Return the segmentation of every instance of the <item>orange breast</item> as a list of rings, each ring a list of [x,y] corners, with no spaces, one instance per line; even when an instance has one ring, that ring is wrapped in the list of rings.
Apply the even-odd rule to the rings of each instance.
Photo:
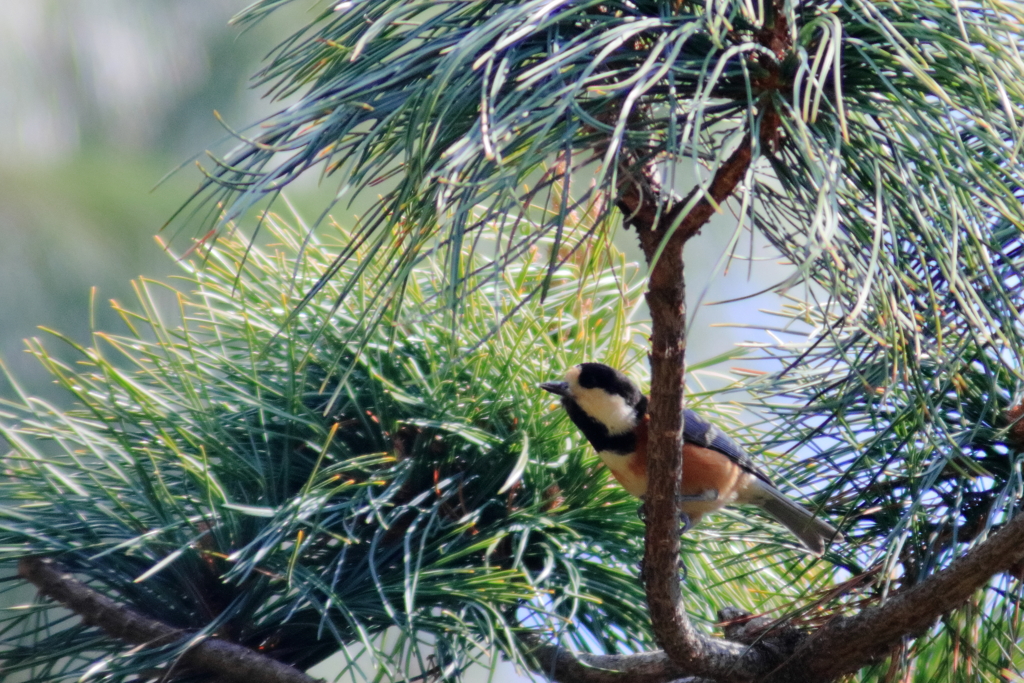
[[[719,493],[717,499],[708,501],[686,501],[681,505],[682,509],[695,523],[703,514],[720,508],[734,501],[738,490],[745,486],[749,477],[735,462],[720,452],[690,444],[684,444],[682,491],[683,496],[696,496],[713,489]],[[639,497],[646,493],[648,482],[647,467],[648,427],[649,419],[647,415],[636,430],[637,441],[635,453],[626,456],[604,452],[598,454],[622,486],[632,494]]]
[[[624,458],[628,459],[628,456],[618,456],[614,454],[609,454],[607,458],[602,452],[602,459],[609,468],[613,475],[623,488],[633,495],[639,497],[643,496],[646,492],[647,486],[647,479],[646,474],[639,474],[632,471],[627,462],[624,467],[615,465],[609,458]]]
[[[633,453],[626,455],[603,451],[597,453],[610,471],[623,488],[633,495],[639,497],[644,495],[647,489],[647,427],[646,418],[636,429],[637,440],[636,447]]]

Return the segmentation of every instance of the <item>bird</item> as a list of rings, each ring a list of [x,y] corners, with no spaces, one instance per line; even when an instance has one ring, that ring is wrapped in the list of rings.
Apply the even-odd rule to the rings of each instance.
[[[842,540],[842,534],[835,528],[783,494],[768,476],[755,467],[749,454],[719,428],[695,411],[684,409],[682,492],[679,504],[683,518],[683,532],[699,523],[703,515],[736,503],[756,506],[783,525],[814,555],[820,556],[828,542]],[[543,382],[539,388],[561,397],[562,406],[618,481],[629,493],[643,499],[647,491],[648,400],[633,381],[623,373],[603,363],[587,362],[569,368],[562,381]]]

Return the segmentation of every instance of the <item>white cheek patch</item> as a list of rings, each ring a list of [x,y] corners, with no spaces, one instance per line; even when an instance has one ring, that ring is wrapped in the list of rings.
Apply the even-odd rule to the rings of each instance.
[[[592,388],[582,388],[577,385],[572,388],[573,397],[582,410],[606,426],[610,435],[614,435],[632,431],[636,425],[636,418],[635,409],[627,403],[622,396],[610,394],[602,389]]]

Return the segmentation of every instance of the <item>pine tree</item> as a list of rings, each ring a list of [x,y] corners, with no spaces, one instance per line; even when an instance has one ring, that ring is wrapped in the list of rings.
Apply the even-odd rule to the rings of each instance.
[[[55,611],[49,601],[8,617],[5,668],[30,668],[36,678],[224,677],[216,647],[244,646],[241,656],[283,663],[282,681],[336,651],[346,652],[352,677],[459,679],[470,662],[505,658],[558,681],[695,681],[992,680],[1021,669],[1018,616],[1024,544],[1021,498],[1022,195],[1023,12],[1013,3],[922,0],[807,2],[356,0],[332,4],[272,53],[261,79],[275,96],[299,96],[214,166],[182,218],[222,229],[314,167],[338,185],[334,206],[369,192],[381,193],[370,212],[328,246],[265,215],[256,229],[274,228],[276,249],[230,241],[206,251],[178,325],[163,324],[147,284],[140,284],[140,312],[124,312],[129,338],[97,333],[81,368],[66,367],[34,348],[81,406],[64,414],[24,395],[7,406],[2,556],[37,586],[78,615]],[[685,368],[684,245],[700,250],[699,230],[723,208],[737,215],[733,241],[756,231],[793,264],[809,295],[780,312],[784,329],[811,329],[804,339],[763,349],[782,369],[742,380],[766,421],[735,432],[847,536],[817,562],[754,516],[722,516],[680,539],[676,506]],[[582,358],[629,366],[646,352],[650,361],[651,481],[644,527],[626,495],[610,486],[566,421],[546,411],[535,384]],[[133,640],[66,596],[71,587],[82,596],[107,596],[112,621],[124,625],[128,606],[158,629]],[[619,219],[648,259],[646,272],[629,271],[609,242]],[[642,291],[651,312],[650,341],[640,343],[628,319]],[[239,16],[243,26],[287,3],[262,0]],[[711,395],[701,408],[731,422]],[[360,650],[374,654],[372,671],[361,670]],[[109,361],[108,346],[134,365]]]

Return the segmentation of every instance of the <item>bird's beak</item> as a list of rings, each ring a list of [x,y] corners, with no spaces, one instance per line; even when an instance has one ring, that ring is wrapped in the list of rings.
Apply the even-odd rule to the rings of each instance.
[[[569,395],[569,386],[567,382],[563,381],[559,381],[555,382],[546,382],[539,385],[543,390],[564,397]]]

